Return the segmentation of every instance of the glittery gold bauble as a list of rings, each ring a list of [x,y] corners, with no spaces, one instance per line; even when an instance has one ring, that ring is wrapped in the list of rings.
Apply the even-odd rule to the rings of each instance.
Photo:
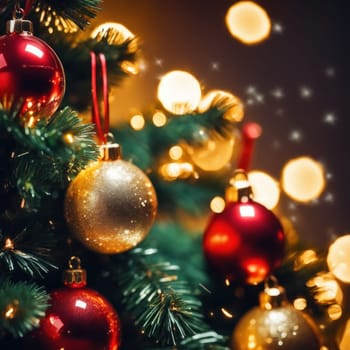
[[[104,158],[91,163],[88,167],[81,171],[68,187],[65,199],[65,216],[68,226],[75,238],[88,248],[99,253],[108,254],[115,254],[124,252],[131,249],[137,245],[146,237],[152,226],[157,212],[157,197],[152,183],[143,171],[131,163],[120,158],[119,148],[117,144],[102,146],[104,153]]]
[[[268,287],[260,294],[260,306],[254,308],[244,315],[239,321],[234,330],[232,337],[232,350],[297,350],[301,349],[314,350],[320,350],[321,346],[317,327],[313,320],[300,311],[297,310],[286,300],[284,289],[278,286]]]

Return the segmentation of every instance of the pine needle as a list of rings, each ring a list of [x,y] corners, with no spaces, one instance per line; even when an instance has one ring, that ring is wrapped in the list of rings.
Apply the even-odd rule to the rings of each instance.
[[[0,327],[15,337],[22,337],[27,333],[38,326],[41,318],[45,316],[45,312],[49,305],[49,296],[43,288],[38,286],[34,283],[20,282],[15,283],[6,279],[0,283]]]

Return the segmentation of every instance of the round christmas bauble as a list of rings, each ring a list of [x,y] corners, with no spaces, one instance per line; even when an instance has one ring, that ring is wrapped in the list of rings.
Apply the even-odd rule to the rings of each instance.
[[[112,305],[99,293],[89,288],[80,288],[76,289],[62,288],[51,293],[51,306],[47,311],[46,315],[41,321],[39,329],[35,333],[34,337],[38,344],[38,349],[53,350],[63,349],[66,350],[75,350],[79,349],[90,350],[118,350],[121,339],[120,321]]]
[[[62,100],[65,90],[65,77],[63,67],[55,51],[45,42],[31,34],[31,22],[22,20],[12,20],[8,26],[8,33],[0,37],[0,96],[3,101],[7,101],[3,104],[7,110],[13,110],[19,103],[19,115],[24,118],[34,118],[36,120],[52,116],[59,106]]]
[[[108,254],[122,253],[138,245],[148,234],[156,216],[157,208],[157,199],[155,190],[150,180],[142,170],[128,161],[122,160],[118,155],[117,159],[101,159],[93,162],[76,176],[68,188],[65,199],[65,216],[67,223],[75,238],[88,248],[99,253]],[[116,145],[107,145],[108,152]]]
[[[65,271],[65,278],[64,282],[66,286],[56,290],[51,293],[50,306],[46,312],[45,317],[41,319],[39,327],[27,337],[27,349],[46,350],[76,350],[80,349],[89,350],[116,350],[120,349],[121,337],[121,322],[117,313],[113,307],[106,298],[96,291],[86,287],[86,271],[79,267],[73,267]]]
[[[295,309],[292,305],[287,302],[284,290],[280,288],[274,287],[264,291],[260,297],[260,305],[252,309],[242,316],[234,329],[232,336],[232,350],[294,350],[299,349],[320,350],[321,346],[320,335],[315,322],[307,315]]]
[[[226,199],[225,207],[223,211],[219,213],[214,213],[210,219],[203,236],[203,250],[210,266],[214,268],[222,274],[228,279],[250,284],[256,284],[262,281],[271,274],[272,271],[279,266],[284,255],[285,237],[281,224],[273,212],[262,205],[254,201],[248,196],[244,196],[236,201],[230,199]]]

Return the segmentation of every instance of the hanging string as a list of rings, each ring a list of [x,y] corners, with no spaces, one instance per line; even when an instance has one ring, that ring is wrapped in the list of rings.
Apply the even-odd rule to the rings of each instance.
[[[16,1],[14,5],[14,8],[12,16],[13,16],[13,19],[23,19],[24,15],[24,10],[21,8],[20,1]]]
[[[24,13],[24,17],[28,16],[28,15],[32,9],[33,4],[35,0],[27,0],[25,4]]]
[[[249,172],[252,161],[255,143],[257,138],[259,138],[262,132],[262,127],[258,124],[253,122],[249,122],[244,125],[242,129],[242,145],[241,150],[237,164],[238,169],[242,169]]]
[[[107,144],[107,138],[109,131],[109,105],[108,90],[107,69],[106,60],[104,54],[100,53],[98,56],[100,62],[101,68],[102,84],[103,106],[103,129],[102,126],[102,118],[100,114],[99,102],[98,98],[97,87],[97,57],[94,52],[90,52],[91,62],[91,81],[92,103],[92,121],[95,125],[97,134],[99,141],[103,144]]]

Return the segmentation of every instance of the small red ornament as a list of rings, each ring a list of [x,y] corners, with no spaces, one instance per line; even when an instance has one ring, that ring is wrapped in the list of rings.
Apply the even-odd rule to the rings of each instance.
[[[86,272],[80,266],[80,260],[75,257],[71,257],[69,265],[69,269],[64,272],[64,283],[66,287],[57,290],[51,293],[50,307],[47,311],[46,316],[41,320],[39,328],[29,336],[27,349],[46,350],[76,350],[80,349],[89,350],[116,350],[120,349],[121,336],[121,330],[119,317],[111,304],[99,293],[91,289],[86,288]],[[72,266],[77,263],[77,267]]]
[[[285,236],[280,222],[272,212],[262,205],[252,200],[252,191],[247,179],[247,175],[242,171],[237,171],[226,191],[226,205],[223,211],[212,215],[203,236],[203,251],[210,265],[224,275],[227,279],[250,284],[256,284],[263,281],[281,262],[284,255]]]
[[[10,111],[19,107],[19,115],[25,119],[34,118],[35,121],[43,118],[47,118],[53,115],[59,106],[63,97],[65,90],[65,77],[63,68],[60,60],[51,47],[45,42],[32,34],[32,24],[30,21],[21,19],[13,19],[7,22],[7,34],[0,37],[0,97],[5,109]]]

